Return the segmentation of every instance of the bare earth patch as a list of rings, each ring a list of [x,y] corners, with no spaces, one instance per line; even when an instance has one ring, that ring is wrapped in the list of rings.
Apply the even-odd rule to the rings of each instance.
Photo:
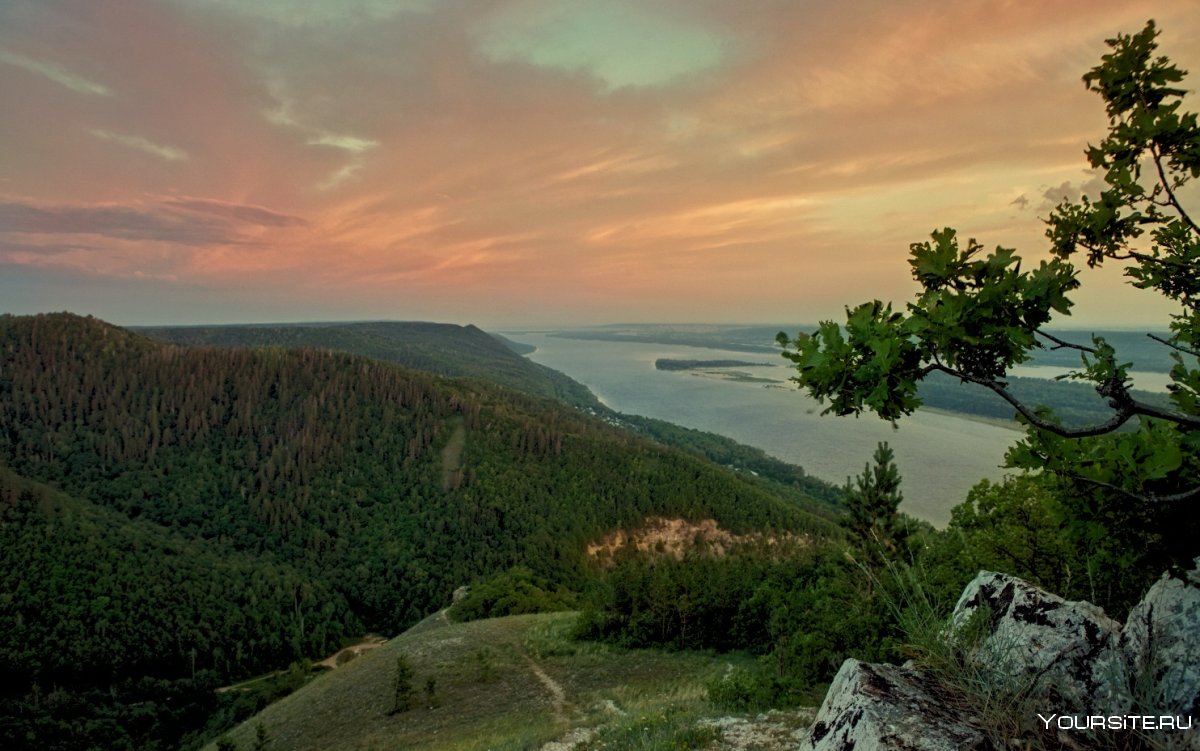
[[[564,721],[566,717],[564,710],[566,703],[566,695],[562,685],[549,676],[534,659],[527,654],[522,653],[522,656],[537,679],[550,694],[555,718],[559,721]]]
[[[804,536],[787,533],[771,535],[759,533],[736,535],[721,528],[714,519],[691,521],[679,518],[648,517],[642,526],[632,530],[618,530],[587,546],[586,552],[588,557],[594,560],[609,560],[617,550],[627,545],[633,545],[639,552],[654,553],[680,559],[687,551],[700,548],[712,555],[724,556],[733,546],[741,544],[765,544],[769,546],[785,543],[803,543],[808,539]]]
[[[344,648],[315,664],[335,670],[350,659],[370,650],[381,646],[387,641],[381,636],[372,634],[365,637],[361,642]]]
[[[725,717],[703,720],[702,724],[719,728],[721,735],[719,741],[712,747],[712,751],[762,751],[778,749],[795,749],[806,734],[816,715],[816,708],[802,708],[793,710],[772,710],[752,718],[740,717]]]

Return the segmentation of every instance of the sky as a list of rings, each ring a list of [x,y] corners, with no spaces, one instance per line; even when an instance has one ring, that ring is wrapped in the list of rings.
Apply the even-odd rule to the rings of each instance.
[[[841,316],[844,306],[876,298],[903,304],[915,290],[906,261],[909,247],[944,225],[1034,261],[1046,256],[1041,219],[1060,199],[1096,189],[1082,152],[1106,130],[1102,102],[1080,82],[1116,33],[1138,31],[1150,17],[1161,27],[1160,50],[1200,77],[1200,6],[1192,0],[197,0],[0,0],[0,313],[71,310],[126,324],[392,319],[472,323],[491,328],[631,322],[808,322]],[[1132,290],[1115,268],[1084,272],[1071,326],[1163,326],[1172,309],[1150,293]]]

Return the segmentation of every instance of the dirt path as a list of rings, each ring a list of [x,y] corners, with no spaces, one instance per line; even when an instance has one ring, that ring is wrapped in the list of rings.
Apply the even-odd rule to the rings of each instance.
[[[561,685],[545,672],[537,662],[526,653],[521,654],[538,680],[550,694],[554,713],[556,721],[566,721],[566,716],[564,710],[567,703],[565,691]]]
[[[369,634],[358,643],[344,648],[312,665],[335,669],[348,660],[343,659],[342,663],[338,663],[338,657],[346,653],[350,654],[355,657],[364,652],[381,646],[387,641],[384,637],[374,634]],[[216,693],[224,693],[232,691],[246,691],[254,684],[272,678],[285,672],[284,670],[277,670],[260,676],[215,689]]]
[[[386,641],[383,637],[376,635],[370,635],[358,644],[352,645],[342,649],[321,661],[313,664],[327,667],[334,670],[340,666],[338,658],[344,654],[348,654],[355,657],[364,652],[382,646]]]

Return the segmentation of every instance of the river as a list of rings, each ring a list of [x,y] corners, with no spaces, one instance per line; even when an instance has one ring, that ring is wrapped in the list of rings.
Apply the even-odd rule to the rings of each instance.
[[[862,472],[879,441],[887,441],[895,451],[897,465],[902,476],[903,511],[944,527],[952,509],[981,478],[1001,478],[1004,452],[1021,434],[1017,431],[988,423],[941,413],[920,412],[901,421],[896,428],[874,416],[852,417],[821,416],[821,406],[789,384],[767,384],[735,381],[689,371],[659,371],[654,364],[657,358],[714,360],[773,361],[773,356],[676,345],[574,340],[537,333],[505,333],[508,338],[538,348],[528,358],[562,372],[589,387],[604,404],[617,411],[651,417],[726,436],[803,467],[808,474],[839,484]],[[752,375],[784,380],[791,374],[783,366],[745,370]]]

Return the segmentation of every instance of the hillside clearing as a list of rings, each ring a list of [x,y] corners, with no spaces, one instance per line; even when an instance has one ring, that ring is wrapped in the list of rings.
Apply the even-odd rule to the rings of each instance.
[[[556,613],[518,616],[454,624],[435,614],[410,630],[314,681],[228,733],[239,748],[251,748],[258,722],[266,728],[273,749],[367,751],[402,748],[429,751],[455,751],[625,748],[630,736],[691,738],[703,744],[678,747],[719,749],[762,748],[763,738],[782,738],[809,721],[807,711],[754,719],[721,717],[707,702],[704,683],[753,660],[747,656],[623,649],[569,638],[577,614]],[[401,654],[413,668],[418,701],[414,710],[388,715],[393,698],[396,661]],[[427,691],[427,679],[433,679],[434,692]],[[751,746],[740,743],[737,738],[753,739]]]

